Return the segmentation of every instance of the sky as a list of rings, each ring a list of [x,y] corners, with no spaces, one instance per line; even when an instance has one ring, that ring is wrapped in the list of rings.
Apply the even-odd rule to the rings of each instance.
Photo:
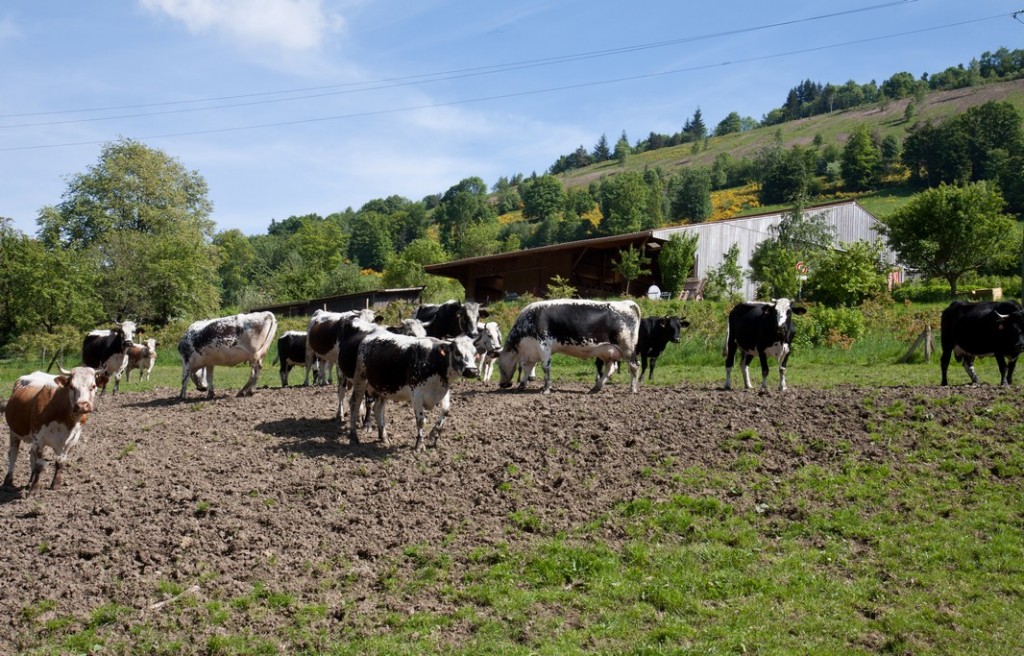
[[[650,133],[677,133],[698,107],[710,129],[732,111],[757,119],[784,102],[788,90],[806,79],[823,83],[883,81],[896,72],[934,73],[1003,47],[1024,48],[1024,0],[881,0],[684,2],[677,0],[504,0],[497,2],[442,0],[8,0],[0,4],[0,217],[11,218],[16,229],[34,236],[40,208],[59,204],[71,178],[97,165],[104,145],[128,137],[163,152],[206,179],[217,230],[238,229],[249,235],[264,234],[272,220],[314,213],[323,216],[394,194],[418,201],[476,175],[491,187],[502,176],[543,174],[558,158],[582,146],[591,151],[603,134],[612,146],[624,131],[632,144]]]

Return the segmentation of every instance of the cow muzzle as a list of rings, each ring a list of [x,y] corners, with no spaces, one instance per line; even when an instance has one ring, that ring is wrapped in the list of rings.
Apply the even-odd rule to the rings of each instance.
[[[79,400],[75,405],[75,412],[79,414],[86,414],[92,412],[93,408],[93,404],[89,401],[85,400]]]
[[[470,366],[464,368],[462,372],[462,376],[466,378],[479,378],[479,370],[474,366]]]

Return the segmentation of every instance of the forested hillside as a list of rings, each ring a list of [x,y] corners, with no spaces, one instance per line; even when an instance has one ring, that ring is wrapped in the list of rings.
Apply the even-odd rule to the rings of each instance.
[[[155,326],[273,303],[387,287],[426,285],[431,301],[461,295],[458,284],[423,274],[427,264],[599,236],[855,197],[881,218],[911,201],[916,193],[943,185],[986,183],[982,196],[999,195],[993,210],[1019,217],[1024,213],[1024,51],[1001,48],[969,63],[917,78],[903,71],[882,82],[832,84],[804,80],[784,95],[784,104],[757,120],[734,111],[710,128],[698,107],[672,136],[652,133],[633,143],[624,133],[611,145],[605,135],[595,135],[595,145],[558,158],[543,174],[514,174],[489,185],[477,176],[464,179],[443,192],[416,200],[393,195],[326,215],[293,216],[271,224],[265,235],[246,235],[237,230],[217,231],[202,172],[191,171],[172,155],[127,138],[105,145],[95,165],[70,178],[63,197],[40,209],[37,235],[21,234],[0,216],[0,349],[20,353],[30,342],[76,343],[82,331],[121,317]],[[999,256],[981,273],[1006,274],[1020,270],[1014,258]]]

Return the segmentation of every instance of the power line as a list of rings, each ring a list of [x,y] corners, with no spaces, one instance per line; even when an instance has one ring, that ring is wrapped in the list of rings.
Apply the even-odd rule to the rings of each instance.
[[[298,125],[400,113],[545,94],[562,91],[608,85],[647,79],[768,60],[879,41],[935,31],[1006,17],[1006,14],[991,16],[913,30],[796,50],[744,58],[716,63],[624,77],[601,80],[466,99],[395,108],[357,112],[346,114],[240,126],[149,135],[137,138],[141,140],[194,136]],[[107,141],[82,141],[52,144],[10,147],[0,147],[0,152],[43,149],[102,144]]]
[[[430,73],[419,74],[371,81],[234,95],[200,99],[169,101],[165,102],[25,113],[0,114],[0,119],[49,116],[53,115],[165,107],[263,97],[272,95],[317,92],[313,94],[219,105],[110,116],[17,124],[0,125],[0,129],[47,126],[73,123],[90,122],[212,110],[310,99],[465,78],[612,56],[725,37],[833,18],[909,4],[919,0],[894,0],[886,3],[775,23],[648,43],[594,51]]]

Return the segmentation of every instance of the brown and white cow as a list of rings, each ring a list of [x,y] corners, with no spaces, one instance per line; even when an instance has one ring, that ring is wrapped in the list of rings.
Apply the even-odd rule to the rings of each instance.
[[[182,359],[182,383],[179,399],[185,400],[188,380],[190,375],[198,390],[207,391],[209,399],[214,397],[213,370],[216,365],[233,366],[247,361],[251,367],[250,378],[238,393],[239,397],[252,395],[262,369],[262,362],[272,343],[277,329],[277,321],[273,312],[265,311],[197,321],[190,325],[177,346]]]
[[[133,321],[125,321],[120,323],[115,323],[112,329],[95,330],[86,335],[83,340],[82,353],[82,363],[86,366],[96,369],[103,369],[115,380],[113,393],[118,392],[120,379],[128,363],[127,351],[134,343],[135,334],[143,332]],[[105,392],[105,383],[101,388],[101,393]]]
[[[416,450],[422,450],[426,412],[439,404],[441,413],[429,434],[435,446],[450,407],[450,384],[453,377],[476,377],[478,373],[475,362],[475,348],[470,337],[460,336],[450,340],[439,340],[435,338],[419,338],[395,334],[382,330],[377,330],[361,338],[358,348],[350,406],[350,443],[358,443],[357,425],[360,405],[368,392],[372,394],[379,441],[385,446],[390,445],[385,426],[384,407],[388,399],[409,401],[413,406],[417,428]]]
[[[13,474],[21,442],[30,443],[30,464],[31,474],[28,485],[30,493],[38,488],[42,471],[45,467],[44,448],[52,449],[55,459],[55,472],[49,488],[56,489],[61,486],[63,469],[72,450],[80,441],[83,427],[89,414],[94,408],[97,385],[106,383],[109,376],[105,371],[86,367],[77,367],[68,372],[60,368],[61,375],[55,376],[38,371],[21,377],[15,382],[13,392],[4,409],[5,418],[10,430],[9,466],[4,482],[4,487],[14,487]]]
[[[128,348],[127,353],[127,363],[124,374],[126,382],[130,381],[130,374],[135,369],[139,369],[139,380],[149,380],[156,360],[157,354],[156,347],[158,344],[157,340],[153,338],[149,338],[144,345],[135,344]]]

